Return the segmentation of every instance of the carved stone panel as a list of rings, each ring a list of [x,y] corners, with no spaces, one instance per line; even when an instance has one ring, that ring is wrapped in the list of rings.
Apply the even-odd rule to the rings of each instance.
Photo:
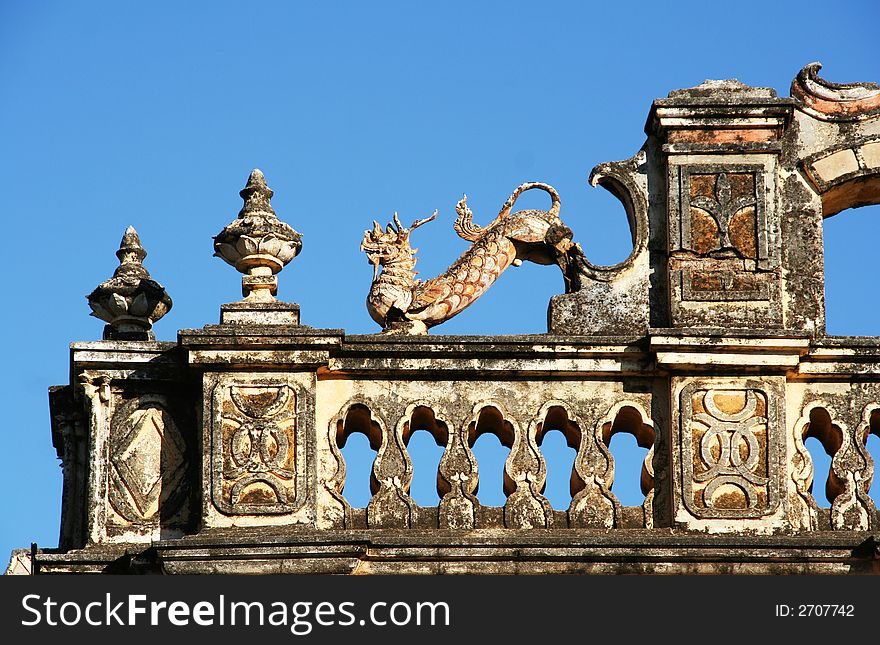
[[[781,287],[778,269],[780,261],[774,240],[778,237],[778,227],[771,197],[773,189],[767,166],[761,164],[683,164],[672,172],[670,227],[670,272],[672,308],[675,326],[699,326],[782,327]]]
[[[109,446],[109,458],[110,464],[108,493],[111,506],[117,514],[132,524],[148,523],[158,518],[160,507],[165,516],[176,511],[185,488],[184,480],[187,463],[185,443],[163,396],[145,395],[128,401],[120,406],[113,416]]]
[[[740,386],[695,382],[686,385],[681,392],[681,436],[682,500],[688,511],[697,518],[757,518],[773,514],[780,504],[779,461],[780,443],[773,429],[779,427],[779,403],[771,389],[758,381],[744,381]]]
[[[226,515],[259,515],[291,513],[303,504],[305,493],[305,453],[303,432],[298,430],[297,413],[299,398],[297,390],[283,377],[231,377],[222,377],[214,388],[212,400],[211,473],[211,494],[215,506]]]
[[[719,167],[688,166],[681,169],[682,197],[681,247],[692,251],[701,256],[707,256],[723,252],[733,252],[742,257],[765,262],[768,255],[765,217],[763,198],[759,198],[757,187],[763,183],[761,169],[749,166]]]

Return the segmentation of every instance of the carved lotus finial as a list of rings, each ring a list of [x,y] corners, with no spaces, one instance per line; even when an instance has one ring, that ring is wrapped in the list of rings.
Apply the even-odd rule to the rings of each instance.
[[[246,299],[254,301],[272,301],[277,293],[277,275],[301,250],[301,234],[285,223],[278,219],[270,203],[274,193],[267,185],[263,174],[258,168],[251,172],[244,189],[239,192],[245,202],[236,219],[224,228],[214,239],[215,255],[219,257],[245,275],[242,279],[242,292]]]
[[[87,298],[92,311],[92,315],[108,323],[104,328],[103,339],[108,340],[155,340],[151,326],[171,309],[172,301],[162,285],[151,278],[149,273],[142,263],[147,254],[142,245],[135,229],[130,225],[125,231],[116,254],[120,263],[110,279],[100,284]]]

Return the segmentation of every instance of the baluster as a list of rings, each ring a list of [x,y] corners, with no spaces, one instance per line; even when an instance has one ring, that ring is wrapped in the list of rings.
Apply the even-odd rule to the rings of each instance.
[[[615,519],[618,514],[619,502],[609,489],[614,477],[614,460],[603,439],[603,431],[606,426],[610,429],[614,411],[597,423],[593,432],[582,432],[580,445],[575,460],[574,470],[575,476],[574,485],[580,488],[574,495],[568,511],[569,523],[570,527],[587,528],[612,528],[615,524]]]
[[[810,420],[816,410],[825,408],[826,404],[820,401],[809,404],[805,407],[801,416],[793,427],[794,453],[791,464],[791,476],[797,495],[790,498],[791,509],[789,519],[793,527],[808,530],[817,530],[819,525],[818,520],[818,506],[813,496],[810,492],[815,473],[813,460],[805,444],[806,437],[810,432]]]
[[[393,432],[387,430],[387,426],[380,421],[382,441],[373,465],[371,487],[374,494],[367,507],[367,525],[372,528],[408,528],[412,526],[417,506],[408,493],[412,478],[412,463],[406,449],[403,433],[408,420],[405,416],[400,419]]]
[[[846,427],[842,424],[843,443],[832,459],[832,469],[835,475],[843,484],[843,491],[834,498],[831,509],[831,525],[834,530],[868,530],[876,525],[876,507],[868,494],[873,474],[873,464],[865,445],[870,428],[870,418],[873,411],[870,404],[864,410],[861,424],[857,425],[854,433],[847,432]]]
[[[478,483],[478,465],[468,443],[468,423],[462,423],[457,430],[447,424],[447,445],[439,465],[438,491],[442,496],[438,507],[439,527],[453,529],[470,529],[476,527],[479,508],[479,502],[475,494]]]
[[[517,422],[497,408],[502,420],[504,437],[501,442],[513,446],[505,463],[504,489],[508,497],[504,507],[504,524],[509,528],[550,528],[553,523],[553,511],[551,505],[541,492],[546,482],[546,464],[536,442],[536,425],[532,424],[527,432],[523,432]]]
[[[354,406],[350,406],[334,418],[329,424],[327,440],[330,455],[330,459],[326,461],[320,460],[318,465],[326,467],[326,474],[321,479],[321,486],[322,498],[318,506],[320,514],[319,525],[327,525],[333,528],[343,528],[351,526],[351,507],[343,494],[346,476],[346,464],[339,445],[344,445],[348,435],[346,430],[349,414]],[[369,410],[366,415],[369,419]]]

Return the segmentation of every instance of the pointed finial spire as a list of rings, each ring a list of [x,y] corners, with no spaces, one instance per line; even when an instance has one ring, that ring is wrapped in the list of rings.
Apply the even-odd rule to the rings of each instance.
[[[172,308],[172,302],[162,285],[152,279],[142,263],[147,254],[135,229],[130,225],[125,231],[116,254],[120,262],[111,279],[100,284],[87,298],[92,311],[92,315],[107,322],[103,336],[105,340],[155,340],[151,325],[166,314]]]
[[[120,243],[120,248],[116,251],[116,255],[120,262],[119,266],[114,273],[114,278],[123,275],[135,275],[148,278],[149,274],[142,264],[147,254],[146,250],[142,246],[138,233],[133,226],[129,225],[125,231]]]
[[[238,216],[239,218],[243,218],[248,215],[261,214],[266,216],[277,217],[273,208],[270,201],[275,193],[267,185],[264,174],[258,169],[254,169],[250,174],[245,187],[239,193],[245,203]]]
[[[224,228],[214,239],[215,254],[243,274],[242,283],[242,292],[246,302],[274,303],[277,292],[277,275],[301,249],[301,234],[277,218],[270,201],[274,193],[267,185],[263,173],[255,168],[250,174],[245,188],[240,191],[244,204],[236,219]]]

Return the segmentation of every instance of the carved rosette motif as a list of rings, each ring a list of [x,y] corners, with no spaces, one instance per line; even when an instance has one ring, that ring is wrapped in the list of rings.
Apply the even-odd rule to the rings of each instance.
[[[289,384],[269,379],[220,384],[215,388],[212,445],[212,493],[214,502],[218,509],[227,514],[276,514],[292,512],[298,508],[301,491],[298,481],[301,477],[302,465],[297,433],[297,394]]]
[[[147,524],[158,521],[160,512],[164,518],[177,512],[187,487],[184,482],[187,467],[186,444],[164,398],[157,395],[146,395],[124,402],[113,415],[109,445],[109,471],[108,494],[111,507],[127,524]]]
[[[752,518],[773,514],[779,503],[777,475],[774,471],[777,447],[771,436],[770,424],[776,422],[776,404],[770,393],[759,387],[707,387],[692,383],[684,388],[681,395],[681,435],[683,494],[684,505],[697,518]]]

